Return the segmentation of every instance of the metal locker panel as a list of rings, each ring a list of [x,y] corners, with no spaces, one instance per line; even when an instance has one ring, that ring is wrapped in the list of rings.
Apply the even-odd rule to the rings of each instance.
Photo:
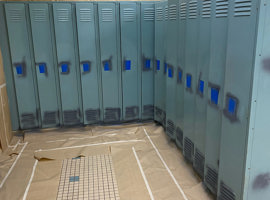
[[[164,49],[165,41],[164,43],[165,31],[165,7],[167,4],[167,2],[156,2],[155,5],[155,53],[154,68],[155,66],[154,73],[155,84],[154,87],[154,92],[155,112],[154,119],[161,124],[165,124],[166,117],[165,115],[166,103],[165,105],[166,100],[165,98],[166,84],[166,80],[164,74],[165,51]]]
[[[103,98],[104,120],[105,123],[119,122],[122,116],[121,113],[121,88],[119,83],[120,75],[120,63],[118,59],[118,55],[119,41],[118,36],[119,32],[117,23],[118,23],[116,3],[98,3],[99,26],[100,36],[100,44],[101,60],[102,80]]]
[[[63,125],[73,125],[81,123],[81,115],[79,97],[77,77],[78,70],[78,66],[76,62],[75,53],[75,48],[74,33],[73,31],[75,27],[73,23],[72,16],[72,8],[71,4],[67,3],[54,3],[53,6],[54,19],[55,31],[56,45],[58,66],[59,70],[60,83],[61,99],[63,119]]]
[[[193,165],[195,169],[201,177],[204,177],[205,150],[206,125],[207,121],[207,114],[208,92],[207,88],[208,78],[208,71],[210,60],[210,51],[211,29],[211,16],[212,12],[211,7],[212,0],[204,0],[200,5],[200,10],[201,12],[199,26],[199,33],[198,54],[198,58],[196,78],[197,83],[195,87],[196,87],[196,97],[195,126],[195,139],[194,144],[195,150],[194,161]]]
[[[57,67],[55,64],[53,52],[52,41],[52,33],[50,25],[50,20],[49,9],[48,4],[29,4],[31,25],[32,33],[32,38],[33,42],[35,63],[39,97],[40,103],[40,109],[42,125],[43,128],[49,127],[53,127],[59,125],[59,100],[57,88],[58,84],[56,81],[56,73]]]
[[[132,3],[120,2],[120,8],[121,30],[121,48],[122,56],[121,54],[122,68],[122,73],[123,111],[123,120],[125,121],[138,120],[140,115],[141,103],[139,92],[139,86],[138,82],[140,73],[138,60],[139,52],[139,39],[138,35],[139,17],[138,7],[136,2]]]
[[[95,123],[100,122],[100,114],[101,116],[99,93],[98,74],[97,49],[97,42],[95,30],[96,26],[95,22],[94,7],[93,3],[76,3],[77,28],[78,36],[79,57],[82,88],[83,114],[84,112],[84,124],[91,124]]]
[[[141,49],[142,53],[141,58],[142,60],[141,64],[142,70],[142,76],[141,74],[142,80],[142,120],[150,120],[154,119],[154,61],[153,63],[154,57],[154,26],[155,10],[154,3],[150,2],[141,2]]]
[[[184,145],[183,152],[184,150],[184,155],[188,161],[193,162],[194,152],[194,145],[195,137],[194,133],[195,117],[195,99],[197,82],[196,79],[196,72],[198,56],[198,43],[199,33],[198,35],[199,27],[199,1],[195,0],[191,0],[187,2],[188,13],[187,11],[186,34],[186,38],[185,49],[186,47],[185,56],[185,77],[184,108],[184,126],[183,130],[184,136]]]
[[[176,89],[176,139],[176,143],[178,147],[183,148],[183,139],[184,117],[184,96],[185,84],[184,80],[185,64],[185,37],[187,14],[187,4],[186,0],[182,0],[179,2],[178,29],[178,54],[177,59],[178,57],[178,63],[176,71],[176,80],[177,78],[176,84],[177,82]]]
[[[244,174],[246,154],[246,144],[249,132],[248,132],[250,109],[250,102],[252,83],[253,83],[252,74],[254,70],[254,56],[256,52],[255,43],[256,45],[258,11],[257,6],[260,1],[255,1],[237,0],[232,4],[234,8],[229,13],[228,42],[227,53],[225,77],[223,110],[221,136],[219,178],[219,190],[218,195],[220,199],[224,198],[225,193],[225,189],[229,189],[234,199],[242,199],[243,186],[245,179]]]
[[[206,126],[205,163],[205,184],[215,195],[217,192],[219,162],[220,145],[221,123],[222,113],[225,69],[226,63],[227,38],[228,30],[228,13],[232,6],[229,5],[230,1],[217,0],[212,2],[212,11],[213,13],[211,17],[211,31],[210,54],[210,61],[209,66],[208,85],[204,85],[208,88],[207,119]],[[215,90],[219,91],[218,92],[217,101],[212,98]]]
[[[168,3],[168,14],[167,31],[166,38],[167,36],[166,43],[167,43],[166,54],[167,73],[166,80],[166,123],[167,121],[166,131],[167,135],[172,139],[175,140],[176,136],[176,95],[177,73],[177,68],[178,46],[178,1],[176,0],[169,0]]]
[[[20,3],[6,3],[5,6],[7,24],[8,30],[11,55],[16,93],[20,122],[20,128],[23,129],[35,128],[39,126],[39,122],[38,119],[39,115],[37,101],[38,101],[35,93],[35,89],[33,75],[33,64],[30,51],[28,32],[26,21],[26,16],[25,5]]]

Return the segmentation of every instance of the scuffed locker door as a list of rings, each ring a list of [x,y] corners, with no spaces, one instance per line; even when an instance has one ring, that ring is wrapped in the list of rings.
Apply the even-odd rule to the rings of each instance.
[[[78,86],[77,78],[76,74],[78,73],[78,67],[75,60],[75,58],[74,31],[75,27],[72,20],[72,9],[71,4],[65,3],[54,3],[53,6],[54,20],[55,30],[56,44],[58,65],[59,71],[60,83],[61,99],[63,115],[63,125],[74,125],[80,123],[80,108]]]
[[[137,2],[132,3],[120,2],[120,8],[121,30],[121,35],[122,69],[122,73],[123,107],[123,121],[139,120],[140,110],[141,107],[140,104],[139,86],[138,82],[140,73],[138,59],[139,48],[138,27],[139,23],[138,22],[138,17],[139,17],[137,9]]]
[[[141,54],[141,58],[142,76],[141,74],[142,80],[142,119],[145,120],[154,119],[154,61],[153,63],[154,57],[154,28],[155,8],[154,3],[148,2],[141,2]]]
[[[118,21],[116,3],[98,3],[99,26],[100,36],[100,46],[101,60],[102,82],[103,99],[104,121],[106,123],[112,123],[119,122],[122,116],[121,113],[121,88],[120,63],[118,57],[118,50],[120,47],[119,38]]]
[[[37,81],[38,85],[38,89],[40,104],[40,108],[42,123],[43,128],[49,127],[53,127],[59,125],[59,108],[58,89],[58,83],[56,80],[57,66],[54,61],[52,38],[52,31],[50,25],[50,20],[49,9],[48,4],[29,4],[32,33],[35,62]]]
[[[98,76],[97,49],[97,44],[95,28],[94,6],[93,3],[77,3],[76,6],[77,26],[78,30],[78,42],[79,50],[80,68],[82,88],[83,111],[84,113],[84,124],[91,124],[96,123],[100,121],[100,108]]]
[[[198,0],[190,0],[187,4],[188,9],[188,13],[186,25],[186,42],[185,49],[186,47],[185,56],[185,81],[184,104],[184,131],[183,129],[184,137],[184,156],[188,161],[193,162],[194,152],[194,143],[195,137],[194,133],[195,113],[195,98],[197,86],[196,74],[198,54],[198,43],[199,19]]]
[[[11,56],[13,67],[14,79],[17,99],[19,116],[20,120],[20,128],[23,129],[35,128],[39,126],[39,122],[38,117],[39,117],[38,108],[38,97],[36,96],[35,89],[33,74],[33,63],[30,52],[28,32],[26,21],[26,10],[24,4],[14,3],[5,4],[6,17],[9,37],[9,42],[10,46]]]

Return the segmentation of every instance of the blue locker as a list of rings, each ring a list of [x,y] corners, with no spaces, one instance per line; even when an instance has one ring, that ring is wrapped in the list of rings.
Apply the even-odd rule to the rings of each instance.
[[[116,3],[98,3],[99,26],[100,40],[100,46],[102,78],[103,103],[104,117],[104,123],[112,123],[119,122],[122,118],[122,105],[121,98],[122,96],[120,67],[120,63],[118,55],[120,55],[119,50],[120,46],[119,29],[119,21],[118,8]]]
[[[36,96],[36,92],[34,74],[34,64],[32,59],[27,25],[26,20],[26,8],[24,4],[20,3],[6,3],[5,6],[6,16],[9,38],[9,42],[11,54],[12,63],[13,67],[13,73],[15,85],[19,116],[20,120],[20,128],[23,129],[35,128],[39,127],[39,112],[38,97]]]
[[[75,125],[81,123],[81,110],[79,93],[77,75],[79,73],[79,69],[78,65],[76,61],[75,50],[75,40],[74,33],[75,27],[73,19],[72,5],[68,3],[54,3],[53,6],[54,21],[55,29],[56,46],[57,54],[58,67],[60,80],[61,104],[62,108],[63,122],[64,125]]]
[[[38,91],[40,103],[40,109],[42,125],[43,128],[56,126],[60,124],[59,116],[60,106],[60,97],[58,96],[59,92],[58,88],[59,84],[56,78],[57,70],[57,66],[55,62],[53,53],[52,34],[51,26],[50,22],[51,18],[50,17],[49,8],[48,4],[38,4],[29,4],[31,25],[33,45],[34,49],[34,56],[35,60],[36,72],[38,87]]]
[[[82,91],[82,99],[84,118],[84,124],[90,124],[97,123],[101,121],[100,99],[99,84],[99,72],[97,54],[98,49],[97,48],[98,45],[95,28],[97,25],[95,19],[95,9],[93,3],[76,3],[76,12],[77,26],[78,40],[79,56],[80,68]]]

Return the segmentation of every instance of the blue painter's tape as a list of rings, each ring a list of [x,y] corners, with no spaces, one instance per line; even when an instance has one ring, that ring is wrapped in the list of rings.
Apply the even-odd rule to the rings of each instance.
[[[68,64],[63,64],[61,65],[62,73],[68,73]]]
[[[126,60],[125,63],[125,70],[131,70],[131,61],[130,60]]]
[[[70,176],[69,178],[69,182],[78,182],[79,180],[79,176]]]
[[[236,100],[230,97],[229,96],[228,109],[229,113],[231,114],[235,114],[236,110]]]
[[[168,77],[171,78],[173,77],[173,72],[172,68],[168,68]]]
[[[18,75],[22,75],[23,73],[23,69],[22,65],[17,65],[16,67],[16,71]]]
[[[160,60],[156,60],[156,70],[160,70]]]
[[[110,69],[109,62],[107,60],[104,64],[104,71],[110,71]]]
[[[178,73],[178,80],[181,81],[182,81],[182,73],[181,69]]]
[[[204,81],[202,80],[201,79],[199,85],[200,83],[199,88],[199,90],[202,95],[204,92]]]
[[[40,73],[46,73],[46,65],[44,64],[39,64],[39,69]]]
[[[192,79],[191,75],[187,74],[186,77],[186,86],[187,88],[191,88]]]
[[[90,70],[90,64],[88,63],[83,63],[83,71],[85,72],[89,72]]]
[[[217,88],[213,88],[212,86],[211,91],[211,102],[217,105],[218,103],[219,89]]]
[[[146,69],[150,69],[151,65],[151,60],[147,59],[145,61],[145,67]]]

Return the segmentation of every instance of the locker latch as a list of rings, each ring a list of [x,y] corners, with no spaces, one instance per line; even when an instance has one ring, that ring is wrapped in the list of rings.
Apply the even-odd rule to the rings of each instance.
[[[236,121],[237,119],[237,112],[239,101],[236,97],[230,94],[227,94],[226,97],[226,106],[224,110],[223,111],[224,115],[232,121]]]
[[[111,71],[112,69],[111,60],[105,60],[104,62],[103,60],[104,71]]]
[[[187,74],[186,77],[186,87],[187,89],[191,89],[192,85],[192,75],[191,74]]]
[[[214,105],[218,105],[219,92],[219,88],[215,87],[211,87],[211,103],[216,104]]]
[[[144,64],[144,70],[150,70],[151,68],[151,60],[149,59],[145,59]]]
[[[204,91],[204,81],[203,80],[199,80],[199,83],[198,88],[199,94],[203,95]]]
[[[16,69],[16,72],[18,76],[24,76],[25,71],[24,67],[25,69],[24,65],[20,63],[21,64],[14,64]]]
[[[90,72],[91,66],[91,62],[89,61],[85,61],[81,62],[81,64],[83,69],[83,73],[87,73]]]
[[[160,60],[156,60],[156,70],[159,71],[160,69]]]
[[[61,63],[60,62],[61,72],[63,74],[68,74],[70,70],[69,69],[69,63],[65,62]]]
[[[164,62],[164,74],[168,73],[167,72],[167,64],[168,63]]]
[[[44,63],[40,63],[38,64],[39,70],[39,72],[42,74],[46,74],[47,72],[46,64]]]
[[[168,68],[168,76],[169,78],[173,78],[174,71],[173,66],[169,65]]]
[[[178,73],[177,79],[177,83],[182,83],[182,80],[183,72],[181,68],[178,68],[178,72],[177,75]]]
[[[131,60],[125,60],[125,68],[123,69],[127,70],[131,70]]]

